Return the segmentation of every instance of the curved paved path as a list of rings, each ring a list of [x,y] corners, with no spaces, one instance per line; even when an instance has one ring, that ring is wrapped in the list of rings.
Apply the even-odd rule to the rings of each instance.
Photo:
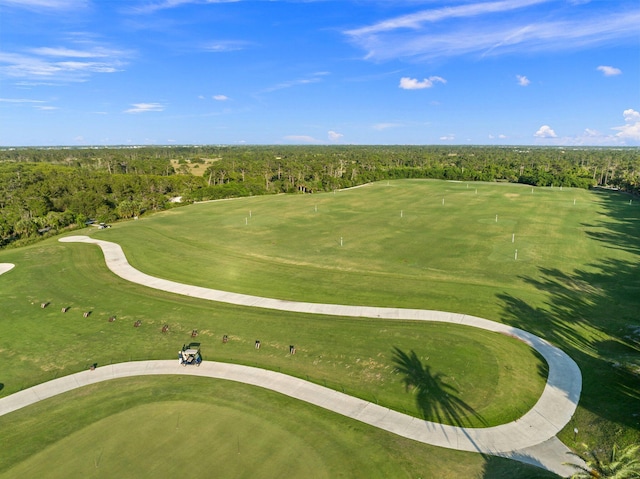
[[[0,263],[0,275],[9,271],[15,267],[15,265],[10,263]]]
[[[222,363],[205,362],[201,368],[181,368],[176,361],[157,361],[126,363],[99,368],[95,371],[79,373],[43,384],[0,400],[0,414],[12,404],[9,400],[21,401],[29,397],[38,398],[47,391],[47,385],[72,388],[116,377],[145,374],[191,374],[229,379],[267,388],[295,398],[309,402],[397,434],[432,445],[507,457],[548,469],[562,475],[570,475],[573,470],[562,463],[570,459],[567,454],[570,450],[554,436],[568,423],[575,411],[580,396],[582,380],[578,366],[569,356],[543,339],[523,330],[473,316],[435,311],[413,309],[352,306],[286,301],[227,292],[179,283],[147,275],[132,267],[118,244],[82,236],[60,238],[60,242],[77,242],[95,244],[101,247],[107,265],[112,272],[126,280],[164,291],[218,302],[296,312],[343,316],[445,322],[476,327],[518,338],[537,350],[547,361],[549,369],[548,379],[542,394],[533,408],[515,422],[487,428],[462,428],[425,421],[295,378],[269,371]]]

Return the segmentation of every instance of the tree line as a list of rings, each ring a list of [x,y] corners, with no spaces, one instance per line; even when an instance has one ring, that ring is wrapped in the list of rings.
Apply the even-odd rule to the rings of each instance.
[[[19,245],[66,229],[83,227],[89,222],[111,222],[198,201],[244,196],[284,193],[309,193],[334,190],[386,179],[425,178],[467,181],[506,181],[541,186],[559,186],[585,188],[600,186],[617,188],[635,194],[640,193],[640,148],[564,148],[449,146],[342,146],[210,146],[87,148],[6,148],[0,150],[0,246]]]

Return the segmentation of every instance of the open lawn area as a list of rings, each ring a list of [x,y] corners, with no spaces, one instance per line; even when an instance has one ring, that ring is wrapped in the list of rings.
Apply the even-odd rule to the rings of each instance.
[[[583,392],[577,413],[560,437],[567,445],[626,443],[640,440],[639,345],[640,275],[640,207],[619,192],[530,187],[522,185],[408,180],[384,182],[327,194],[256,197],[191,205],[102,230],[88,229],[81,233],[120,244],[132,265],[145,273],[190,284],[286,300],[431,309],[470,314],[516,326],[545,338],[568,353],[583,369]],[[0,396],[89,366],[140,359],[170,359],[196,329],[205,359],[249,364],[301,377],[431,421],[439,412],[420,403],[400,372],[398,351],[412,356],[467,406],[455,421],[475,428],[516,420],[535,403],[546,381],[546,363],[525,344],[502,335],[460,326],[395,321],[326,317],[246,308],[181,297],[125,282],[107,270],[100,250],[93,245],[61,244],[53,238],[22,249],[0,251],[0,263],[14,263],[17,267],[0,277]],[[196,459],[196,470],[220,470],[216,477],[271,477],[289,464],[291,477],[494,477],[544,477],[544,473],[518,464],[419,445],[273,394],[219,381],[175,378],[123,380],[83,389],[0,418],[0,426],[29,447],[10,447],[0,454],[1,471],[31,475],[75,444],[83,446],[62,462],[72,470],[87,470],[83,477],[138,476],[113,454],[117,443],[133,448],[125,424],[159,441],[143,445],[141,468],[152,462],[169,477],[169,468],[161,467],[165,450],[176,451],[175,467],[183,471]],[[286,445],[289,457],[273,453],[274,441]],[[196,437],[193,447],[185,444],[187,431]],[[69,423],[54,435],[55,423]],[[35,428],[35,435],[22,438],[21,433]],[[63,468],[48,477],[65,477]],[[259,351],[252,347],[257,338],[263,343]],[[202,449],[220,451],[209,458]],[[115,443],[96,439],[113,436]],[[297,355],[287,354],[293,343]]]

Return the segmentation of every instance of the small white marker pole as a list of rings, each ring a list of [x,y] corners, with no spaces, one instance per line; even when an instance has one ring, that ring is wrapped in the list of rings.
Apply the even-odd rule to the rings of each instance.
[[[252,216],[252,212],[250,209],[249,214],[250,219]]]
[[[517,260],[518,255],[518,251],[516,248],[515,253],[514,260]]]
[[[403,210],[401,210],[400,216],[402,219],[403,215]]]
[[[315,205],[314,208],[315,212],[317,212],[317,205]]]
[[[573,204],[575,207],[576,201],[576,199],[573,200]]]
[[[561,184],[560,189],[562,192],[562,186]]]
[[[498,221],[498,215],[496,215],[495,220],[496,224]]]
[[[630,198],[629,204],[631,205],[632,204],[632,200]]]
[[[515,241],[515,235],[513,232],[512,237],[512,243],[516,242]]]
[[[475,194],[477,195],[478,191],[477,192],[477,187],[475,190]]]
[[[469,188],[469,184],[466,185],[467,189]]]
[[[248,218],[245,217],[245,225],[249,224],[248,223]]]
[[[446,204],[445,203],[445,199],[443,197],[442,201],[442,205]]]
[[[340,237],[340,245],[342,248],[343,244],[343,237]]]

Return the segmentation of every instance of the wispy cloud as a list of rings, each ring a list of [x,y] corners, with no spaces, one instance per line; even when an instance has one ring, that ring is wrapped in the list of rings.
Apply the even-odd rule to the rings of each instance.
[[[204,51],[216,53],[220,53],[244,50],[253,43],[245,41],[239,40],[222,40],[220,41],[214,41],[206,44],[202,47]]]
[[[382,123],[378,123],[373,125],[372,128],[375,130],[380,131],[392,128],[403,126],[399,123],[389,122],[384,122]]]
[[[608,14],[603,15],[601,10],[589,9],[579,3],[567,8],[565,2],[555,2],[551,0],[510,0],[506,1],[483,2],[479,1],[451,7],[431,9],[389,19],[367,26],[343,32],[352,43],[366,51],[366,58],[379,61],[401,58],[412,58],[419,60],[451,57],[469,54],[480,56],[497,55],[518,52],[554,51],[578,49],[622,39],[634,41],[640,21],[640,7],[621,8],[617,12],[613,6]]]
[[[290,88],[295,86],[311,84],[321,82],[325,76],[329,75],[329,72],[316,72],[306,77],[293,80],[285,81],[270,87],[266,88],[261,92],[265,93],[272,92],[279,90]]]
[[[525,76],[521,75],[516,75],[516,77],[520,86],[527,86],[530,84],[530,80]]]
[[[83,58],[100,58],[115,57],[123,55],[124,52],[118,50],[103,48],[105,47],[95,47],[88,50],[75,49],[64,47],[40,47],[28,50],[32,53],[40,56],[49,57]]]
[[[435,23],[450,19],[472,17],[492,13],[500,13],[533,5],[549,2],[551,0],[504,0],[506,1],[472,3],[453,7],[447,7],[436,9],[425,10],[418,12],[397,17],[379,22],[373,25],[359,28],[347,31],[345,33],[355,37],[359,37],[401,29],[405,29],[420,30],[425,23]]]
[[[47,104],[49,102],[42,100],[31,99],[21,98],[0,98],[0,103],[6,103],[11,104],[17,106],[23,106],[30,107],[33,109],[44,111],[58,110],[59,107]]]
[[[160,112],[165,110],[165,106],[159,103],[135,103],[137,104],[132,104],[132,108],[125,110],[124,113],[135,114],[149,112]]]
[[[88,0],[0,0],[0,5],[18,7],[33,10],[69,10],[87,6],[88,4]]]
[[[145,14],[152,13],[156,11],[177,8],[185,5],[194,4],[212,4],[233,3],[241,1],[239,0],[161,0],[163,1],[148,2],[148,1],[136,6],[130,7],[129,11],[133,13]]]
[[[130,53],[121,50],[111,49],[100,46],[91,45],[86,49],[62,47],[42,47],[27,49],[23,52],[0,52],[0,76],[24,80],[30,80],[62,83],[86,81],[94,73],[110,73],[121,71]]]
[[[284,137],[284,140],[295,143],[303,143],[316,144],[321,143],[323,142],[311,136],[305,135],[289,135]]]
[[[421,81],[420,80],[407,77],[402,77],[399,84],[399,88],[407,90],[413,90],[429,88],[433,87],[435,83],[446,83],[446,80],[444,78],[437,76],[432,76]]]
[[[9,103],[44,103],[46,102],[42,100],[24,99],[18,99],[4,98],[0,98],[0,102]]]
[[[620,69],[610,66],[599,66],[598,65],[597,70],[602,72],[605,76],[614,76],[622,74],[622,72]]]
[[[220,94],[218,95],[214,95],[212,98],[217,101],[227,101],[229,98],[225,95]]]

